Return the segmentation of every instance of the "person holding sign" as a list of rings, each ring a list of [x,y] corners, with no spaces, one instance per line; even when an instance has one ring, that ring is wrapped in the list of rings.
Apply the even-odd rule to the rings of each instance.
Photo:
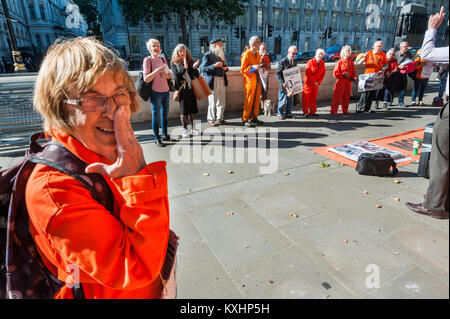
[[[303,88],[303,97],[302,110],[305,118],[309,116],[319,116],[316,114],[317,106],[317,100],[318,88],[325,76],[325,65],[322,59],[324,58],[325,52],[324,50],[320,48],[316,50],[316,54],[314,58],[310,59],[307,63],[305,71],[304,83]]]
[[[297,49],[294,45],[288,48],[288,55],[284,58],[278,62],[276,71],[275,76],[280,85],[278,95],[279,98],[277,115],[279,119],[294,118],[292,114],[293,97],[294,96],[288,93],[288,89],[290,89],[289,84],[286,80],[284,75],[284,71],[290,69],[297,67],[297,64],[294,59],[297,53]]]
[[[258,51],[261,42],[257,36],[250,37],[249,44],[250,48],[245,51],[241,57],[241,65],[240,72],[243,76],[244,91],[245,93],[244,108],[242,118],[243,124],[247,127],[254,127],[254,125],[262,125],[263,121],[258,120],[257,117],[259,110],[261,87],[260,79],[258,70],[261,66],[261,58]]]
[[[341,104],[343,114],[347,114],[349,105],[352,87],[352,83],[357,81],[355,68],[353,60],[350,58],[351,50],[351,46],[345,45],[341,50],[340,54],[341,58],[336,64],[333,73],[333,75],[337,80],[334,87],[334,91],[331,104],[330,114],[337,115],[339,106]]]

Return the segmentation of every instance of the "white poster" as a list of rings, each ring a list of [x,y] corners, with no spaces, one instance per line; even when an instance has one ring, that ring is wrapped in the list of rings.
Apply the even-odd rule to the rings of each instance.
[[[376,73],[372,73],[364,74],[359,75],[358,90],[358,92],[370,91],[374,90],[378,90],[383,88],[384,75],[377,72]]]
[[[396,151],[383,147],[377,145],[366,141],[358,142],[340,145],[327,149],[329,151],[335,153],[351,160],[357,162],[359,157],[363,153],[373,153],[380,152],[389,154],[393,158],[396,163],[412,160],[404,154],[400,152]]]
[[[300,68],[299,66],[295,66],[297,67],[290,68],[283,71],[283,74],[286,85],[286,88],[288,92],[288,96],[291,96],[295,94],[302,92],[302,78]]]
[[[433,64],[431,63],[426,63],[423,67],[421,76],[423,77],[421,78],[430,78],[432,74],[433,70]]]

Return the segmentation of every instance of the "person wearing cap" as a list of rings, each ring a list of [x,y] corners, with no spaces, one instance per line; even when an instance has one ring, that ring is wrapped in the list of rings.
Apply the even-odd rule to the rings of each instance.
[[[228,71],[228,67],[226,63],[226,58],[223,49],[223,45],[220,38],[215,38],[210,42],[209,51],[204,54],[202,58],[202,62],[200,67],[200,71],[213,92],[208,97],[208,106],[207,119],[210,126],[222,125],[227,124],[224,119],[224,115],[226,100],[226,88],[228,84],[226,73]]]

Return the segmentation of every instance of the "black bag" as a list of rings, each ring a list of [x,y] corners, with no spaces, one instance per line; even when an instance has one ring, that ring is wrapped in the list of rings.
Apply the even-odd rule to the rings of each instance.
[[[151,95],[152,91],[152,82],[145,82],[144,80],[144,76],[143,72],[139,72],[139,74],[135,85],[137,91],[139,95],[144,101],[148,101]],[[152,71],[152,65],[150,62],[150,74]]]
[[[398,174],[398,169],[396,168],[396,164],[393,158],[388,154],[380,152],[375,153],[363,153],[359,156],[356,168],[356,171],[363,175],[382,176],[393,176]],[[392,173],[389,171],[392,166]]]

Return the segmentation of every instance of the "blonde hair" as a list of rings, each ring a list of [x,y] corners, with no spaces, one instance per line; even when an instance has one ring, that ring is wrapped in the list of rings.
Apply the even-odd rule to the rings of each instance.
[[[153,42],[157,42],[159,44],[161,43],[156,39],[152,39],[154,38],[150,39],[146,42],[147,51],[148,50],[150,54],[152,53],[151,50],[151,46]]]
[[[34,91],[33,104],[35,110],[41,114],[44,121],[43,126],[45,131],[50,133],[55,129],[70,134],[74,128],[74,124],[71,118],[72,108],[66,107],[64,100],[74,95],[78,96],[90,90],[101,76],[107,72],[113,72],[115,77],[120,76],[130,92],[136,89],[125,67],[125,61],[112,51],[93,38],[86,38],[78,37],[66,40],[57,40],[49,49],[43,61],[37,77]],[[140,106],[134,97],[130,106],[132,113],[136,112]]]
[[[194,63],[194,60],[191,53],[187,47],[184,44],[180,43],[174,48],[171,59],[171,62],[174,63],[181,65],[183,65],[183,60],[179,57],[179,53],[181,50],[185,50],[186,54],[186,58],[189,65],[190,64]]]

